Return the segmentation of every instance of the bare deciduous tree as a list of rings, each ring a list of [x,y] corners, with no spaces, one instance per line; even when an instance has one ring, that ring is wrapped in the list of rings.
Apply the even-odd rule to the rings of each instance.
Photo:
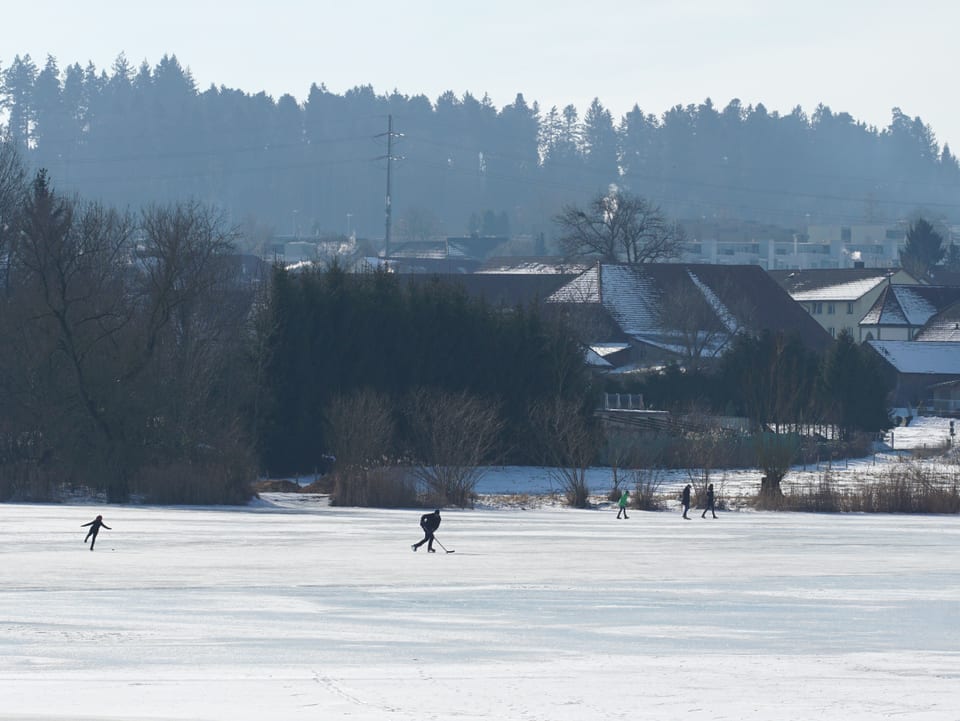
[[[435,503],[466,506],[472,503],[476,485],[483,473],[483,466],[491,461],[503,424],[498,403],[463,392],[452,393],[429,389],[417,389],[409,395],[406,406],[407,421],[414,444],[414,472],[428,488]]]
[[[596,456],[597,448],[596,433],[584,417],[577,402],[556,397],[536,404],[529,411],[531,426],[545,455],[545,461],[562,486],[568,505],[580,508],[588,506],[589,490],[585,474]]]
[[[335,396],[329,403],[325,412],[326,434],[330,444],[330,449],[336,457],[333,496],[337,505],[398,505],[395,501],[412,499],[412,489],[407,489],[405,480],[395,467],[393,475],[388,473],[394,448],[395,426],[392,403],[388,397],[369,388],[365,388],[346,395]]]
[[[568,257],[597,257],[606,262],[626,262],[634,265],[667,260],[678,256],[684,239],[683,230],[679,225],[668,220],[659,207],[640,196],[612,187],[608,193],[596,195],[585,210],[575,205],[566,205],[555,219],[561,231],[560,246]]]
[[[797,457],[799,450],[799,441],[796,435],[766,432],[757,435],[755,439],[756,449],[757,465],[764,473],[761,483],[759,498],[762,505],[771,506],[777,506],[782,500],[781,482]]]
[[[338,467],[359,467],[372,465],[380,462],[392,453],[395,429],[390,400],[386,396],[369,388],[365,388],[346,395],[338,395],[331,400],[324,415],[327,428],[326,435],[329,441],[331,451],[336,457]]]
[[[664,333],[675,339],[677,344],[682,350],[685,365],[691,369],[699,369],[707,358],[715,358],[728,347],[732,339],[744,327],[741,317],[746,315],[742,308],[731,309],[722,304],[715,292],[698,281],[691,272],[691,284],[684,283],[662,295],[658,308],[658,322]]]
[[[14,319],[5,330],[20,341],[22,358],[3,356],[4,372],[20,379],[20,433],[31,433],[44,448],[38,457],[61,463],[62,476],[106,489],[109,501],[125,501],[142,469],[178,463],[195,483],[212,476],[235,502],[252,476],[244,449],[247,445],[237,419],[248,383],[243,371],[244,324],[253,296],[232,283],[225,254],[230,240],[216,215],[194,203],[149,211],[138,228],[132,216],[65,198],[55,193],[42,170],[30,186],[19,221],[16,247],[10,258],[16,280],[7,299]]]

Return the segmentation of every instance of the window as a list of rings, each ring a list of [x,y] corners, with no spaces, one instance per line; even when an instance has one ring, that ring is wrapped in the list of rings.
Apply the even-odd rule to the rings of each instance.
[[[831,302],[827,304],[827,314],[835,314],[835,304]]]
[[[848,302],[847,305],[847,314],[853,314],[854,303],[852,302]]]
[[[811,313],[817,315],[822,314],[822,303],[811,303]]]
[[[851,228],[847,227],[841,227],[841,242],[850,242],[852,238],[852,233]]]
[[[831,337],[836,337],[836,332],[834,327],[830,327],[829,326],[828,331]]]

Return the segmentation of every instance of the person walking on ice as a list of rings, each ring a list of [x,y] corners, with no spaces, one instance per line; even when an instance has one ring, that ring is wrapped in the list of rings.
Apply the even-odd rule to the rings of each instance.
[[[93,521],[81,525],[81,527],[90,527],[90,528],[84,540],[85,544],[89,538],[90,542],[90,551],[94,551],[94,545],[98,534],[101,527],[108,530],[112,530],[110,527],[106,526],[102,519],[102,515],[97,515]]]
[[[627,490],[624,490],[621,495],[618,503],[619,509],[617,519],[621,519],[621,514],[624,519],[628,519],[627,509],[629,494]]]
[[[691,484],[688,483],[684,488],[681,495],[681,503],[683,510],[683,518],[689,520],[687,513],[689,509],[691,501]]]
[[[441,523],[440,510],[436,509],[433,513],[423,514],[420,519],[420,525],[424,532],[424,538],[410,547],[415,553],[422,544],[427,543],[427,551],[432,553],[436,551],[433,549],[434,533]]]
[[[712,516],[715,520],[717,517],[715,513],[715,496],[713,484],[709,483],[707,488],[706,495],[706,506],[702,514],[701,518],[705,518],[706,514],[709,510],[712,514]]]

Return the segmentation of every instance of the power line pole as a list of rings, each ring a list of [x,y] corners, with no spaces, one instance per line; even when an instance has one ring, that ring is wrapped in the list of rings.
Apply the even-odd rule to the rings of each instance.
[[[392,151],[392,142],[394,137],[402,137],[402,134],[393,132],[392,113],[388,117],[388,132],[385,134],[387,138],[387,155],[380,157],[387,160],[386,194],[385,207],[385,236],[384,257],[389,258],[390,252],[392,211],[391,184],[391,171],[392,161],[401,159],[400,157],[394,158]],[[383,134],[376,136],[383,137]]]

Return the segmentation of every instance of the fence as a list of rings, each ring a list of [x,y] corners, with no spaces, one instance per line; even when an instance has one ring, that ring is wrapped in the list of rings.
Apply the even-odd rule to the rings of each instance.
[[[642,394],[604,393],[604,410],[646,410]]]

